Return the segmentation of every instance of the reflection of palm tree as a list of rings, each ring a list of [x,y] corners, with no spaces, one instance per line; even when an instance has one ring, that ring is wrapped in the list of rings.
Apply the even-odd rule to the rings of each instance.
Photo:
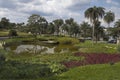
[[[27,48],[25,49],[29,52],[33,51],[31,50],[33,49]]]
[[[42,52],[40,53],[47,51],[48,50],[47,47],[42,47],[44,48],[40,48],[42,49],[38,52]]]
[[[33,53],[36,54],[37,52],[37,45],[34,45],[33,48]]]
[[[37,50],[37,45],[32,46],[34,45],[31,46],[33,47],[29,47],[25,48],[27,52],[36,54],[38,49]]]
[[[99,20],[99,18],[102,18],[103,17],[105,12],[104,13],[104,8],[102,7],[96,7],[96,6],[88,8],[85,12],[85,17],[91,20],[89,21],[92,23],[93,27],[92,39],[94,42],[94,32],[95,28],[94,30],[95,26],[95,22]]]

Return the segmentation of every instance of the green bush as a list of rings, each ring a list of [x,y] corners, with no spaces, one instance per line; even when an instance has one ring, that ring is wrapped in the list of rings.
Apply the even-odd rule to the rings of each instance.
[[[65,66],[59,63],[53,62],[54,63],[50,63],[50,65],[49,65],[52,72],[52,73],[59,74],[66,71],[68,69],[66,68],[65,67]]]
[[[62,37],[57,39],[59,43],[60,42],[62,44],[75,44],[79,43],[79,40],[74,38],[66,37]]]
[[[51,71],[50,67],[48,65],[44,64],[37,64],[25,63],[21,62],[23,63],[16,61],[6,61],[5,63],[0,66],[0,80],[3,79],[13,79],[11,80],[16,79],[35,79],[43,77],[48,77],[53,75],[53,73]]]
[[[7,64],[2,64],[2,66],[0,66],[0,79],[14,79],[19,77],[18,71],[19,72],[17,68],[12,66],[13,65]]]
[[[5,62],[7,58],[7,54],[10,53],[4,50],[5,49],[0,49],[0,62],[3,61],[1,62]]]
[[[120,45],[118,45],[117,48],[118,52],[120,52]]]
[[[10,30],[8,35],[10,36],[8,37],[18,36],[17,31],[15,30]]]
[[[0,61],[2,61],[2,62],[6,60],[6,56],[2,53],[0,53]]]

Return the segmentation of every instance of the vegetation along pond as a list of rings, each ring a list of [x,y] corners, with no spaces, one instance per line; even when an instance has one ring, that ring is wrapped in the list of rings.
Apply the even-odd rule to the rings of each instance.
[[[21,43],[17,42],[19,43],[12,43],[8,45],[5,46],[5,49],[9,51],[11,51],[17,54],[23,53],[27,53],[42,54],[49,54],[53,53],[51,54],[56,53],[62,53],[75,52],[79,50],[79,48],[75,46],[74,46],[71,44],[63,45],[65,44],[50,44],[42,42],[37,43],[33,42],[32,43],[30,42],[25,42]]]

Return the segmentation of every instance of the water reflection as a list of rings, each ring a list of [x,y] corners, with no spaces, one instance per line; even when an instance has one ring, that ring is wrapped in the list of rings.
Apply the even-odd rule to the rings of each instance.
[[[18,47],[13,51],[18,54],[21,53],[25,52],[32,53],[54,53],[54,48],[56,47],[49,48],[44,46],[36,45],[18,45],[20,46],[16,46]]]
[[[39,45],[29,44],[22,44],[20,45],[13,45],[15,46],[12,45],[6,48],[8,50],[10,50],[16,53],[17,54],[24,53],[28,52],[26,53],[39,53],[43,54],[48,53],[52,53],[52,54],[57,52],[58,53],[63,53],[71,51],[74,52],[72,51],[77,51],[78,49],[79,48],[72,46],[74,45],[55,45],[57,46],[51,45],[52,46],[48,45],[50,46],[43,45]]]

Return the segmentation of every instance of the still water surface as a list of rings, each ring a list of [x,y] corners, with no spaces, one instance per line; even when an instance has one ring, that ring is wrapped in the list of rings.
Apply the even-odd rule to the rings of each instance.
[[[68,45],[57,44],[59,45],[40,45],[30,44],[32,43],[28,44],[29,43],[26,44],[12,45],[6,47],[6,50],[8,50],[12,51],[17,54],[24,53],[39,53],[43,54],[47,53],[51,54],[49,53],[61,53],[70,52],[74,52],[79,50],[79,48],[74,46],[70,44],[71,45],[66,44]]]

